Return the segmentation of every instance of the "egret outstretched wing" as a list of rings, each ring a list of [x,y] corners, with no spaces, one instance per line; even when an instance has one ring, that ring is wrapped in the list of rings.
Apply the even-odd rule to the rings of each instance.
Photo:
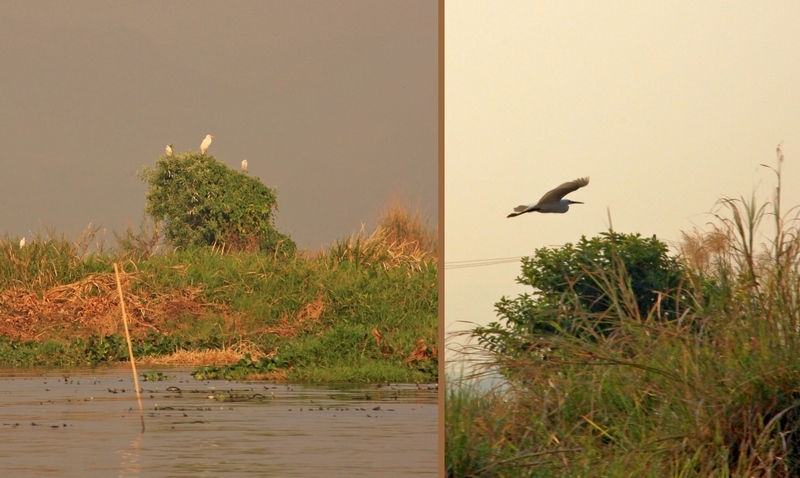
[[[566,195],[589,184],[589,177],[584,177],[572,181],[566,182],[554,189],[546,193],[538,202],[539,205],[547,203],[557,203]]]
[[[514,208],[514,213],[509,214],[507,217],[514,217],[529,212],[554,213],[564,213],[568,211],[570,204],[581,204],[580,202],[563,199],[564,196],[582,187],[586,186],[589,182],[589,176],[571,181],[562,184],[556,188],[548,192],[536,203],[521,205]]]

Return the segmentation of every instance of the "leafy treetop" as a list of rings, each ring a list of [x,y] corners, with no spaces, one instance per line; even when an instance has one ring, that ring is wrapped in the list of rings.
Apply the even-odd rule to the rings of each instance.
[[[517,282],[534,287],[534,294],[524,294],[513,301],[504,297],[496,305],[498,313],[514,328],[520,328],[530,331],[551,332],[568,329],[575,313],[579,311],[598,317],[613,308],[623,305],[631,315],[646,317],[655,306],[659,306],[662,318],[675,310],[675,293],[680,286],[683,276],[683,268],[677,259],[667,255],[668,247],[656,238],[643,238],[638,234],[625,234],[609,232],[590,239],[583,236],[576,245],[569,243],[559,248],[542,248],[535,251],[534,256],[522,258],[522,273]]]
[[[163,223],[165,236],[177,247],[221,245],[237,250],[261,250],[293,254],[297,247],[289,237],[275,230],[273,210],[277,210],[276,191],[262,184],[257,178],[232,169],[217,161],[213,155],[207,156],[190,151],[173,157],[163,156],[158,159],[154,169],[145,167],[138,176],[149,185],[146,200],[146,212],[158,223]]]

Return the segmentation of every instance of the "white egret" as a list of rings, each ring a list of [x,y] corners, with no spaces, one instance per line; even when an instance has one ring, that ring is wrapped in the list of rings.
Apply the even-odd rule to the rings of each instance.
[[[200,151],[202,155],[206,155],[205,154],[209,147],[212,141],[213,136],[209,134],[208,134],[202,142],[200,147]]]
[[[26,244],[26,240],[24,236],[20,241],[19,244],[20,248],[24,248]]]
[[[166,147],[166,155],[170,157],[174,156],[173,155],[173,151],[172,144],[168,144]]]
[[[241,163],[241,168],[242,172],[246,173],[247,171],[248,162],[245,158]]]
[[[546,193],[537,203],[533,204],[520,205],[514,208],[515,212],[508,215],[509,218],[517,216],[528,212],[553,213],[564,213],[568,211],[570,204],[583,204],[582,202],[567,200],[569,199],[561,199],[566,195],[582,187],[586,186],[589,182],[589,177],[585,177],[568,182],[562,184],[556,188]]]

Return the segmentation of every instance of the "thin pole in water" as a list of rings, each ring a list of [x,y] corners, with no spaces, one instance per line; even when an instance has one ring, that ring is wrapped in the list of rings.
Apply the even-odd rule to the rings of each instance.
[[[139,408],[142,425],[142,434],[145,430],[145,425],[144,418],[137,373],[133,354],[132,345],[127,322],[127,318],[124,300],[120,281],[118,268],[116,263],[113,263],[114,267],[118,292],[122,313],[125,332],[128,346],[129,354],[134,380],[136,390],[136,394]]]

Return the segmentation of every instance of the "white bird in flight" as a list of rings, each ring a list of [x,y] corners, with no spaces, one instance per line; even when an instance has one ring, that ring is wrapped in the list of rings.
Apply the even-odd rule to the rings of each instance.
[[[582,202],[567,200],[569,199],[561,199],[566,195],[582,187],[586,186],[589,182],[589,177],[585,177],[568,182],[562,184],[556,188],[546,193],[537,203],[533,204],[520,205],[514,208],[515,212],[508,215],[508,219],[528,212],[553,213],[564,213],[568,211],[570,204],[583,204]]]
[[[245,158],[241,163],[241,168],[242,172],[246,173],[247,171],[248,162]]]
[[[204,139],[201,144],[200,149],[201,154],[204,155],[208,149],[212,141],[213,136],[209,134],[204,138]]]
[[[168,144],[166,147],[166,155],[170,157],[173,156],[173,151],[172,144]]]

